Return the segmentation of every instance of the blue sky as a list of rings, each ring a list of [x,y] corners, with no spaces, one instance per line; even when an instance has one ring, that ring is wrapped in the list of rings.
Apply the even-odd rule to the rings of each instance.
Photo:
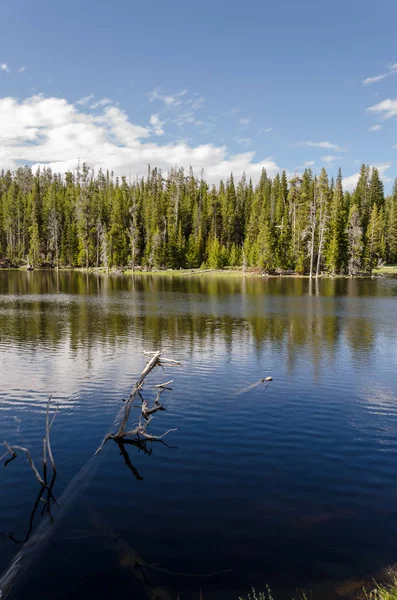
[[[214,181],[233,172],[237,178],[243,169],[256,180],[263,164],[272,175],[280,168],[292,173],[310,165],[316,173],[324,165],[333,174],[341,165],[347,188],[353,185],[361,162],[379,166],[387,187],[397,174],[397,37],[395,33],[397,2],[390,0],[374,2],[351,0],[329,2],[309,0],[269,2],[249,0],[242,2],[215,0],[192,4],[178,1],[140,3],[122,0],[106,3],[89,0],[61,3],[54,0],[16,0],[3,4],[0,27],[0,169],[22,164],[49,164],[57,171],[72,167],[80,157],[95,167],[107,166],[128,176],[145,173],[147,162],[166,170],[173,166],[193,167],[198,176],[202,167],[207,178]]]

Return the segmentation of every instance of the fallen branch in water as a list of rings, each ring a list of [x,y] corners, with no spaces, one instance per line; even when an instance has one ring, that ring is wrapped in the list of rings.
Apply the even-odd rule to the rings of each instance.
[[[16,450],[18,450],[25,453],[27,457],[28,462],[36,478],[42,487],[46,488],[47,486],[37,469],[35,465],[28,449],[17,445],[11,446],[4,440],[4,444],[8,450],[13,456],[13,458],[17,458]]]
[[[125,403],[124,409],[118,430],[114,433],[107,433],[94,455],[98,455],[109,440],[113,440],[118,443],[128,438],[134,438],[138,441],[142,439],[152,441],[160,441],[165,435],[177,429],[171,429],[160,436],[154,436],[146,432],[151,420],[153,414],[157,412],[167,410],[160,402],[161,395],[165,390],[170,389],[168,386],[174,381],[172,380],[156,385],[157,395],[153,407],[149,408],[149,402],[142,397],[141,393],[145,380],[150,373],[156,366],[173,365],[181,365],[182,362],[163,357],[163,351],[159,351],[153,352],[143,351],[143,355],[151,357],[132,389]],[[135,428],[131,430],[127,431],[127,427],[130,416],[132,406],[138,396],[141,401],[141,415]]]
[[[54,475],[56,471],[54,458],[52,452],[50,440],[50,431],[58,411],[58,406],[50,422],[50,413],[51,395],[48,400],[46,412],[46,434],[43,440],[43,478],[41,475],[34,462],[30,453],[29,449],[18,445],[11,445],[6,441],[4,439],[4,444],[7,450],[7,452],[1,456],[0,461],[10,454],[12,456],[6,461],[4,466],[6,466],[18,456],[17,451],[25,453],[30,467],[34,473],[35,477],[41,486],[49,491],[49,493],[55,502],[50,488],[52,487],[47,484],[47,451],[52,467]]]
[[[261,378],[258,382],[254,383],[247,387],[243,389],[238,391],[234,394],[233,393],[233,397],[240,395],[254,389],[264,383],[266,383],[265,389],[267,389],[268,385],[268,383],[272,381],[274,379],[270,376],[269,376],[265,378]]]

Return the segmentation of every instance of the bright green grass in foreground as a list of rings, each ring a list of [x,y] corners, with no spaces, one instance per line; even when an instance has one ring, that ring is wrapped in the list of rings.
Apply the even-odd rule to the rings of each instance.
[[[367,600],[397,600],[397,576],[393,575],[392,578],[391,584],[386,586],[382,585],[375,584],[374,589],[370,591],[364,592],[364,598]]]
[[[397,600],[397,575],[389,574],[390,582],[388,585],[384,585],[374,584],[375,587],[371,590],[363,590],[361,594],[356,597],[356,600]],[[267,585],[265,591],[257,591],[254,587],[246,596],[238,598],[240,600],[276,600],[272,594],[270,589]],[[309,598],[304,592],[300,593],[298,592],[296,597],[290,600],[309,600]]]

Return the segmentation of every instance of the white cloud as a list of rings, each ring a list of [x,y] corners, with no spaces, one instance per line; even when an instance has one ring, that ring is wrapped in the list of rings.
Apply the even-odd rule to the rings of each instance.
[[[90,101],[95,97],[93,96],[95,95],[91,94],[80,99],[76,102],[76,106],[77,105],[85,106],[88,105]]]
[[[205,102],[205,98],[202,96],[200,96],[200,97],[188,99],[186,102],[190,107],[191,110],[197,110],[201,108]]]
[[[388,66],[389,71],[385,73],[382,73],[372,77],[369,77],[365,79],[361,82],[363,85],[369,85],[375,83],[388,77],[393,74],[397,73],[397,63],[395,63]]]
[[[339,159],[340,159],[340,157],[336,155],[324,155],[326,156],[322,156],[321,159],[324,163],[331,163]]]
[[[241,145],[249,146],[252,142],[251,138],[241,138],[237,140],[237,143]]]
[[[316,142],[310,141],[305,141],[301,143],[306,146],[310,147],[340,151],[344,151],[341,147],[335,144],[331,143],[327,141]]]
[[[374,125],[370,127],[369,126],[369,131],[376,131],[382,129],[382,125],[378,124],[377,124],[375,125]]]
[[[18,68],[18,73],[24,73],[26,71],[27,67],[26,66],[22,66]]]
[[[5,63],[1,63],[0,66],[0,70],[7,73],[10,73],[10,70],[7,64]]]
[[[183,90],[175,94],[168,95],[162,94],[160,90],[161,89],[157,88],[149,92],[149,98],[150,102],[157,100],[163,101],[166,106],[178,106],[182,104],[182,98],[187,94],[187,90]]]
[[[95,102],[88,107],[91,109],[95,109],[103,107],[108,105],[112,103],[112,100],[108,98],[103,98]]]
[[[242,117],[239,121],[239,125],[241,125],[243,127],[247,126],[250,122],[250,118],[246,117]]]
[[[376,82],[384,79],[390,75],[390,73],[382,73],[384,74],[380,74],[373,77],[369,77],[362,81],[362,84],[365,85],[369,85]]]
[[[351,175],[343,178],[343,184],[344,190],[348,191],[352,191],[356,187],[359,177],[360,173],[359,171]],[[379,172],[380,177],[385,182],[389,182],[393,180],[384,173],[390,168],[391,164],[384,163],[382,164],[375,164],[371,166],[376,167]]]
[[[273,129],[272,127],[271,127],[267,128],[263,128],[258,131],[261,133],[268,133],[274,130]]]
[[[150,124],[152,125],[154,133],[159,136],[163,135],[164,131],[162,127],[164,123],[161,121],[158,114],[152,114],[150,118]]]
[[[397,116],[397,99],[392,99],[388,98],[374,105],[367,108],[367,111],[378,114],[385,120],[392,118]]]
[[[185,140],[170,144],[160,144],[148,141],[153,129],[132,123],[125,112],[114,106],[103,107],[99,115],[87,112],[87,102],[73,105],[65,99],[36,95],[21,101],[12,97],[0,98],[0,167],[14,169],[20,163],[30,163],[35,170],[39,165],[50,167],[53,171],[63,173],[76,167],[78,160],[87,162],[91,167],[113,170],[116,175],[146,175],[148,163],[161,169],[166,173],[173,167],[192,168],[198,175],[203,167],[207,181],[217,183],[221,177],[226,179],[232,171],[238,178],[244,170],[246,175],[258,182],[263,166],[272,177],[281,169],[271,157],[255,161],[255,153],[250,151],[230,155],[226,147],[209,144],[193,145]]]

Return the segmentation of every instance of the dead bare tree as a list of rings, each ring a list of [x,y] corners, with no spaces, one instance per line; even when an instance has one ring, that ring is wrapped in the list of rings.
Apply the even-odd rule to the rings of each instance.
[[[116,433],[107,433],[95,454],[96,455],[100,453],[104,445],[111,439],[117,442],[123,441],[127,438],[139,440],[158,441],[176,429],[171,429],[159,436],[155,436],[148,433],[147,429],[151,421],[153,414],[166,408],[160,403],[160,397],[163,392],[172,382],[172,380],[155,386],[157,390],[157,395],[153,407],[150,408],[148,401],[143,398],[141,393],[145,380],[149,374],[156,366],[173,365],[180,365],[181,363],[177,361],[163,357],[163,351],[149,352],[144,352],[145,355],[151,357],[132,389],[127,399],[121,416],[121,420]],[[129,431],[127,427],[129,421],[132,405],[138,397],[141,401],[141,413],[138,422],[134,428]]]

